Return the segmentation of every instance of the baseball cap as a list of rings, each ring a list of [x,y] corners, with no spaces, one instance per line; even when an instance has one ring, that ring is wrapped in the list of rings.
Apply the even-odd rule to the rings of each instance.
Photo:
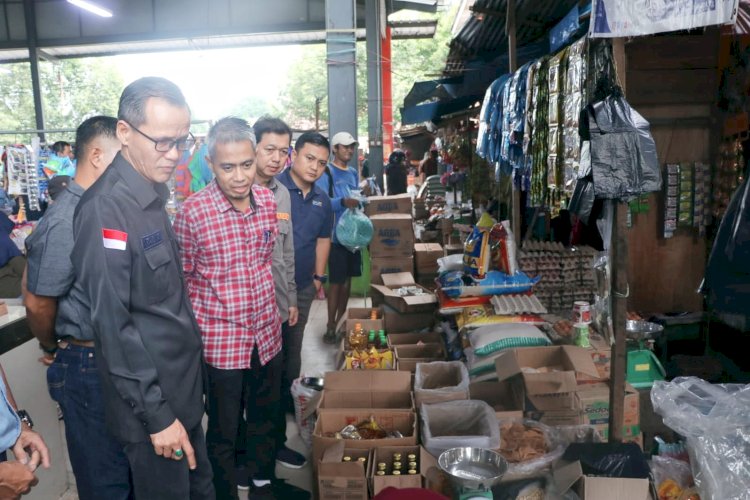
[[[331,141],[331,146],[332,148],[338,145],[343,145],[347,146],[353,144],[358,144],[356,140],[350,133],[346,132],[339,132],[334,135]]]

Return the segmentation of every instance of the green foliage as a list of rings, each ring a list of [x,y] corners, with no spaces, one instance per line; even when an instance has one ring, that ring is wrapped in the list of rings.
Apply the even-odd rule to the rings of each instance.
[[[40,62],[39,67],[41,91],[44,109],[45,127],[49,129],[70,128],[74,129],[86,118],[101,114],[116,116],[119,97],[123,87],[122,77],[112,64],[101,59],[64,59],[57,63]],[[0,73],[0,130],[36,129],[29,62],[2,66],[6,70]],[[65,134],[55,134],[52,140],[73,140],[74,132]],[[31,137],[27,135],[5,136],[16,141],[28,141]]]
[[[439,15],[437,31],[433,39],[393,40],[392,45],[392,89],[394,121],[400,122],[400,109],[404,98],[411,88],[414,82],[433,78],[443,70],[449,47],[451,25],[456,13],[455,7]],[[325,127],[328,120],[326,50],[325,45],[311,45],[305,47],[297,60],[292,63],[285,87],[279,91],[279,109],[286,120],[294,126],[305,128],[314,124],[316,96],[321,99],[320,110],[321,127]],[[367,55],[365,42],[358,42],[356,55],[357,77],[357,105],[358,127],[361,135],[367,131]],[[397,17],[404,18],[423,17],[403,12]]]

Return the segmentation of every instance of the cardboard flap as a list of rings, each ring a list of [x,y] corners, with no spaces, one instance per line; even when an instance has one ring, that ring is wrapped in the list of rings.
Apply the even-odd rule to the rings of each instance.
[[[324,386],[326,391],[330,392],[335,391],[361,391],[370,392],[381,391],[396,392],[400,391],[407,392],[411,392],[411,374],[396,371],[382,370],[353,370],[351,371],[344,371],[326,372]]]
[[[571,489],[582,476],[583,472],[579,461],[569,462],[564,462],[560,461],[555,467],[553,471],[553,479],[557,489],[561,494]]]
[[[410,286],[415,284],[415,279],[412,273],[406,272],[396,273],[385,274],[381,275],[383,282],[386,287],[395,287]]]
[[[563,350],[571,362],[575,371],[585,374],[593,378],[600,378],[600,375],[592,359],[590,350],[575,346],[562,346]]]
[[[568,393],[576,391],[577,385],[575,378],[570,372],[554,372],[552,373],[542,373],[538,374],[528,373],[523,374],[527,393],[531,395],[549,394]]]
[[[518,375],[521,371],[516,354],[515,349],[510,349],[502,352],[499,355],[495,360],[495,367],[498,378],[498,381],[506,380]]]
[[[324,452],[323,456],[321,460],[322,463],[341,463],[345,447],[345,444],[343,440],[338,440],[336,443],[326,448]]]

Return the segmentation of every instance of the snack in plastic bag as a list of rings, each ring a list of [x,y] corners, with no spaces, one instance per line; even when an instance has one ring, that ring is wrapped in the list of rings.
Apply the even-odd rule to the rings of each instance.
[[[489,269],[491,260],[489,244],[489,235],[494,223],[493,219],[485,212],[480,219],[464,243],[464,269],[467,274],[481,278],[483,278]]]
[[[510,222],[506,220],[494,225],[489,232],[489,242],[491,254],[491,264],[493,268],[501,271],[508,275],[514,275],[518,270],[518,266],[516,258],[516,244],[510,226]]]
[[[372,239],[374,230],[372,223],[362,210],[358,208],[354,209],[346,209],[336,226],[336,237],[341,244],[351,251],[355,252],[362,248],[368,246]]]
[[[314,412],[307,417],[308,407],[314,407],[321,396],[320,392],[302,383],[303,376],[292,381],[290,392],[293,398],[295,419],[299,432],[301,438],[308,448],[312,447],[312,435],[316,420]]]

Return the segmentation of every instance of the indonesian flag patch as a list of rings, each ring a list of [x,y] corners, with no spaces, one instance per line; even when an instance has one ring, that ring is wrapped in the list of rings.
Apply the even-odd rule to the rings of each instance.
[[[121,231],[107,228],[102,228],[103,246],[109,249],[122,250],[122,251],[126,250],[128,236],[126,232]]]

